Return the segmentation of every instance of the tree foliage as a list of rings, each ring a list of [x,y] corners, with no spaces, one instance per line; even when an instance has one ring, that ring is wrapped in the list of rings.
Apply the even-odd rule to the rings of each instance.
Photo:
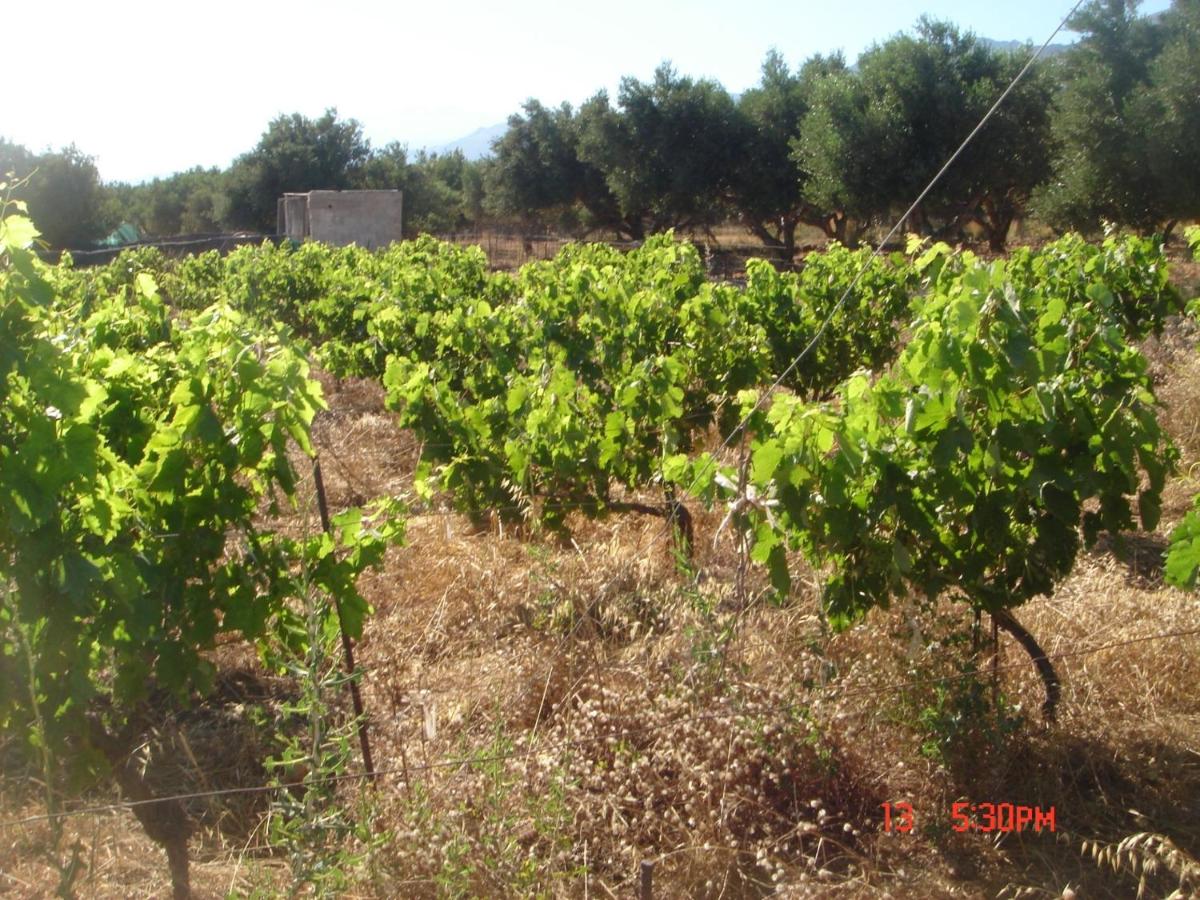
[[[1170,17],[1177,34],[1171,55],[1159,66],[1154,63],[1164,44],[1166,26],[1137,16],[1137,0],[1091,0],[1071,21],[1071,27],[1085,36],[1066,56],[1061,70],[1064,82],[1055,100],[1052,132],[1055,144],[1052,176],[1037,194],[1036,212],[1054,225],[1096,231],[1104,221],[1129,225],[1147,232],[1163,225],[1175,204],[1173,195],[1179,176],[1171,165],[1188,151],[1171,145],[1190,127],[1195,134],[1196,122],[1187,123],[1188,107],[1195,114],[1195,95],[1200,88],[1194,61],[1176,58],[1187,51],[1189,27],[1180,27],[1189,16],[1180,10],[1195,4],[1177,3]],[[1163,81],[1156,97],[1155,78]]]
[[[1200,4],[1193,2],[1176,2],[1160,21],[1164,36],[1163,48],[1150,66],[1149,81],[1139,118],[1153,124],[1143,133],[1147,143],[1146,158],[1152,178],[1159,187],[1163,205],[1159,215],[1168,222],[1196,217],[1200,208]]]
[[[320,118],[310,119],[298,113],[281,116],[271,122],[255,148],[235,161],[227,176],[228,206],[228,222],[237,227],[273,232],[276,226],[277,201],[284,193],[326,189],[333,190],[351,187],[370,154],[369,144],[363,136],[361,125],[355,120],[338,120],[336,109],[328,109]]]
[[[480,165],[467,160],[460,150],[442,154],[431,154],[420,150],[412,160],[406,146],[393,142],[371,153],[355,176],[351,187],[358,189],[391,189],[404,191],[404,231],[406,236],[414,236],[422,232],[447,232],[459,230],[482,217],[483,179]]]
[[[899,189],[887,180],[895,175],[886,162],[901,151],[903,134],[897,111],[882,97],[871,96],[862,80],[853,71],[830,72],[819,79],[814,86],[812,111],[802,122],[793,145],[794,160],[805,182],[804,196],[812,205],[829,212],[836,225],[835,236],[845,243],[854,243],[853,227],[861,223],[867,223],[888,210]]]
[[[760,84],[742,94],[738,100],[735,134],[738,150],[728,189],[730,203],[748,229],[766,245],[780,249],[789,261],[794,253],[796,229],[802,223],[816,224],[836,236],[830,217],[823,216],[807,195],[805,174],[797,168],[791,154],[792,141],[800,124],[810,112],[815,83],[823,76],[845,72],[845,63],[841,56],[813,57],[795,73],[790,71],[783,57],[776,51],[770,51],[763,64]]]
[[[885,219],[916,198],[982,118],[1021,67],[1017,57],[992,50],[947,23],[921,19],[914,35],[900,35],[863,53],[856,70],[830,73],[815,84],[811,113],[801,123],[793,157],[807,178],[806,197],[817,206],[863,222]],[[1049,84],[1043,76],[1028,76],[917,209],[911,227],[920,233],[950,234],[971,220],[983,228],[993,247],[1003,247],[1010,223],[1047,170],[1045,146]]]
[[[633,239],[672,228],[704,228],[720,219],[720,200],[737,156],[734,103],[726,90],[714,81],[680,76],[668,63],[659,67],[649,83],[630,77],[622,79],[615,108],[603,91],[585,103],[579,114],[581,131],[579,150],[581,158],[601,172],[617,203],[624,229]]]
[[[223,174],[218,168],[204,169],[199,167],[164,178],[157,178],[140,185],[116,184],[107,186],[111,219],[134,224],[143,235],[163,237],[187,234],[220,232],[227,214]]]
[[[10,185],[11,199],[23,201],[46,242],[57,248],[80,248],[103,236],[112,224],[95,162],[72,145],[56,152],[32,153],[22,146],[0,139],[0,181],[11,181],[6,175],[14,176]]]
[[[510,215],[531,224],[541,216],[572,206],[577,198],[576,184],[581,167],[571,133],[573,115],[569,104],[551,111],[535,100],[528,100],[524,106],[524,115],[515,114],[509,118],[507,131],[493,146],[494,161],[487,178],[489,204],[501,215]]]

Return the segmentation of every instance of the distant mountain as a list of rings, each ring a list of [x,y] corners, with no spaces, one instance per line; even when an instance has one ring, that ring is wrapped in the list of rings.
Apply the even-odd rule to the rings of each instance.
[[[435,153],[442,154],[451,153],[459,149],[468,160],[476,160],[491,154],[492,141],[504,134],[507,128],[507,121],[479,128],[465,136],[440,146],[432,148]]]
[[[1027,42],[1014,40],[1000,41],[982,37],[977,37],[978,42],[989,48],[1000,51],[1022,51],[1031,45]],[[1070,49],[1070,44],[1049,44],[1043,53],[1041,58],[1053,57]]]

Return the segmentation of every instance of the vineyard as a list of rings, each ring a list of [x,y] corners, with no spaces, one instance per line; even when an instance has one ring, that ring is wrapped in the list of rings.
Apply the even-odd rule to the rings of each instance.
[[[0,894],[50,896],[262,896],[291,891],[360,896],[631,896],[710,896],[816,895],[1107,896],[1200,889],[1200,713],[1195,591],[1200,563],[1200,440],[1194,261],[1169,261],[1160,241],[1114,234],[1095,244],[1074,236],[993,259],[916,238],[889,255],[831,245],[791,273],[751,260],[743,284],[712,282],[694,245],[659,234],[632,250],[580,244],[514,272],[492,272],[483,252],[423,238],[381,250],[267,244],[169,261],[151,249],[128,252],[106,267],[45,266],[30,250],[37,233],[17,209],[0,225],[0,820]],[[959,802],[1056,811],[1056,833],[955,827]],[[896,832],[881,808],[906,802],[917,827]]]

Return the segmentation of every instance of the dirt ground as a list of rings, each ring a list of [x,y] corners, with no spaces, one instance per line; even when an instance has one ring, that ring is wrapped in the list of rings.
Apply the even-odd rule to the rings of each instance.
[[[1064,685],[1057,723],[1041,721],[1042,685],[1024,652],[1004,637],[993,656],[990,629],[956,603],[878,611],[844,633],[832,634],[818,616],[815,576],[799,567],[795,594],[785,606],[767,603],[762,576],[751,568],[738,595],[739,558],[728,532],[717,532],[725,510],[696,510],[695,557],[682,564],[660,519],[626,515],[574,523],[568,543],[500,526],[479,527],[439,506],[415,503],[406,539],[363,584],[374,609],[357,649],[379,780],[373,790],[349,778],[338,787],[339,806],[368,827],[333,847],[333,894],[352,897],[514,896],[631,897],[649,862],[655,897],[1074,897],[1197,896],[1200,891],[1200,643],[1197,597],[1163,585],[1160,559],[1166,536],[1200,490],[1200,332],[1182,321],[1145,346],[1158,380],[1164,420],[1183,453],[1179,473],[1168,486],[1160,529],[1098,544],[1054,595],[1022,606],[1017,615],[1050,654]],[[296,858],[267,844],[272,818],[283,814],[262,762],[273,746],[261,722],[295,696],[296,685],[265,673],[247,649],[228,645],[214,654],[222,672],[215,695],[147,736],[147,760],[164,792],[250,791],[187,801],[197,829],[191,843],[195,897],[274,896],[290,892]],[[12,824],[44,812],[38,780],[0,750],[0,896],[52,897],[65,879],[79,897],[146,898],[170,894],[165,860],[126,810],[103,810],[69,818],[57,836],[46,820]],[[334,510],[384,495],[409,495],[419,445],[394,425],[377,384],[324,382],[331,409],[319,417],[315,436]],[[1037,808],[1041,830],[960,833],[953,828],[956,802]],[[79,802],[101,806],[117,798],[98,787]],[[308,500],[289,525],[314,527]],[[908,809],[915,827],[900,833]]]

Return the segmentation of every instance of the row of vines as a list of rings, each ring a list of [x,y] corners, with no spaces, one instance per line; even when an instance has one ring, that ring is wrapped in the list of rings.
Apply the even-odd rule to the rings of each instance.
[[[146,795],[126,761],[139,710],[153,693],[183,701],[212,682],[208,653],[227,632],[268,645],[304,640],[295,601],[314,590],[337,600],[353,635],[367,613],[355,577],[403,535],[403,513],[394,499],[338,517],[333,533],[300,538],[271,529],[271,511],[297,498],[295,459],[312,454],[310,424],[324,402],[308,361],[337,376],[380,379],[400,427],[411,429],[422,445],[411,505],[447,502],[476,520],[495,515],[564,535],[575,517],[634,511],[661,516],[690,540],[687,503],[726,504],[753,560],[766,566],[778,597],[789,593],[789,562],[799,553],[822,575],[824,613],[839,627],[902,595],[953,596],[995,616],[1037,659],[1041,651],[1008,610],[1055,587],[1098,534],[1158,524],[1161,492],[1178,456],[1158,423],[1154,386],[1138,343],[1184,310],[1159,243],[1115,235],[1097,246],[1074,236],[994,262],[927,243],[885,256],[833,247],[790,274],[752,260],[743,286],[709,282],[696,249],[665,234],[626,254],[606,246],[574,246],[516,273],[492,273],[482,252],[423,239],[376,252],[311,244],[255,247],[170,261],[143,249],[96,270],[43,266],[28,249],[36,236],[27,218],[14,213],[0,229],[0,725],[31,737],[35,756],[70,758],[82,772],[111,768],[127,794]],[[1173,531],[1166,575],[1178,585],[1194,587],[1200,560],[1200,507]],[[151,803],[138,816],[186,879],[186,835]],[[1050,716],[1057,685],[1042,656]],[[737,433],[741,458],[719,440]]]
[[[691,493],[709,505],[748,490],[761,501],[744,506],[757,560],[769,563],[781,592],[787,589],[784,549],[801,550],[820,568],[833,570],[825,592],[827,611],[844,622],[910,588],[934,596],[954,587],[991,612],[1048,591],[1099,533],[1157,524],[1160,491],[1177,455],[1158,425],[1153,385],[1137,344],[1185,308],[1158,242],[1113,236],[1097,246],[1074,236],[991,263],[940,244],[879,257],[838,247],[809,256],[801,273],[781,273],[763,261],[750,261],[744,286],[710,283],[694,247],[664,234],[627,254],[605,245],[569,246],[553,260],[492,274],[481,251],[422,239],[378,253],[321,246],[244,248],[225,258],[212,253],[171,265],[151,250],[77,278],[99,293],[149,270],[175,308],[199,310],[224,301],[257,320],[284,324],[298,345],[333,375],[380,378],[401,427],[412,429],[423,443],[416,490],[426,500],[441,492],[469,516],[497,513],[564,530],[569,512],[600,515],[652,490],[666,493],[662,508],[635,507],[672,516],[678,493]],[[1185,587],[1196,581],[1195,518],[1190,516],[1176,534],[1167,575]],[[743,422],[751,439],[748,481],[735,466],[699,451]],[[1190,240],[1200,253],[1200,228]]]

